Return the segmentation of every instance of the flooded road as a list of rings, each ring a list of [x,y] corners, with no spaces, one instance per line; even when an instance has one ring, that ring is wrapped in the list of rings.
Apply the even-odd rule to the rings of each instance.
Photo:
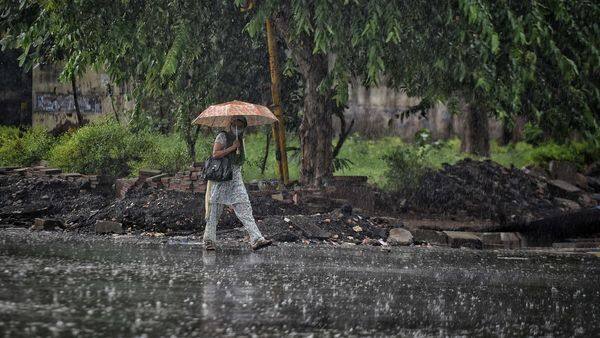
[[[388,252],[376,247],[356,247],[346,248],[318,245],[283,244],[254,253],[247,246],[229,243],[210,253],[203,253],[197,241],[184,238],[164,239],[116,238],[47,233],[34,233],[19,229],[2,229],[0,235],[0,336],[170,336],[305,335],[313,333],[319,336],[378,335],[508,335],[600,336],[600,258],[583,254],[561,254],[519,251],[482,251],[417,247],[395,248]]]

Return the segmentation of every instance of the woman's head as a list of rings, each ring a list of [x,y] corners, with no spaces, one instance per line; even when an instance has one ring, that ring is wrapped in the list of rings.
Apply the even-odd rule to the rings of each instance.
[[[247,126],[247,121],[245,117],[241,116],[233,116],[230,121],[229,128],[232,133],[236,134],[236,136],[242,135],[244,130]]]

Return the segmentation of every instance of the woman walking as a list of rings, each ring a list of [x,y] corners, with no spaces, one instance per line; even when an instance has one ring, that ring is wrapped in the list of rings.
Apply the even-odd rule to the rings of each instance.
[[[249,234],[252,249],[257,250],[273,243],[269,240],[265,239],[258,228],[252,214],[252,210],[248,195],[242,178],[241,167],[245,160],[243,141],[244,130],[248,124],[246,118],[242,116],[232,116],[229,121],[229,130],[220,132],[216,138],[213,146],[212,157],[217,158],[229,157],[231,161],[233,174],[231,180],[219,182],[213,181],[208,182],[206,194],[206,225],[203,238],[204,240],[205,250],[215,250],[216,226],[225,205],[231,206]]]

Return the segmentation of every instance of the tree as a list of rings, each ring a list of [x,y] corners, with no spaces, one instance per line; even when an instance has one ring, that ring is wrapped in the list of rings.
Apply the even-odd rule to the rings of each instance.
[[[71,74],[90,65],[106,71],[117,84],[129,83],[133,89],[131,96],[137,102],[131,118],[132,128],[145,128],[158,102],[161,114],[168,112],[168,120],[174,122],[171,128],[179,131],[187,144],[190,158],[195,161],[196,153],[195,146],[200,129],[191,125],[191,120],[204,108],[213,103],[235,99],[257,101],[263,96],[262,91],[266,88],[257,84],[268,82],[267,54],[264,46],[253,41],[241,32],[246,23],[243,14],[229,1],[208,1],[194,2],[179,0],[164,1],[158,0],[104,1],[81,0],[75,1],[55,0],[43,4],[39,15],[35,17],[34,24],[27,24],[14,31],[16,37],[20,31],[35,32],[34,41],[45,33],[39,29],[34,29],[35,25],[46,27],[50,24],[65,43],[68,36],[77,38],[75,53],[64,54],[65,66],[63,74]],[[24,49],[24,57],[32,58],[30,51]],[[21,41],[20,46],[25,46],[28,41]]]
[[[509,123],[517,115],[529,116],[556,138],[565,138],[565,132],[576,130],[592,134],[597,128],[599,99],[597,77],[598,61],[598,29],[594,19],[600,12],[600,5],[590,1],[535,1],[527,2],[458,0],[460,1],[433,1],[415,11],[407,2],[402,12],[406,14],[401,27],[400,44],[392,44],[383,58],[383,65],[395,64],[399,66],[385,69],[394,85],[404,88],[412,95],[424,97],[427,103],[439,99],[452,103],[466,114],[462,149],[486,157],[489,153],[489,136],[487,132],[487,118],[489,113]]]
[[[519,113],[535,116],[539,123],[552,126],[555,134],[568,129],[597,130],[598,108],[597,70],[598,66],[598,28],[595,22],[600,6],[592,1],[544,1],[516,2],[485,0],[423,1],[394,1],[374,0],[363,3],[358,1],[296,0],[279,1],[265,0],[256,3],[253,19],[247,29],[252,35],[260,30],[265,18],[272,17],[306,83],[303,123],[301,135],[303,151],[302,178],[304,183],[318,184],[321,176],[329,175],[331,161],[329,147],[331,140],[330,114],[326,108],[328,100],[333,99],[338,105],[346,102],[349,78],[360,78],[366,86],[384,82],[393,87],[404,90],[410,95],[422,97],[421,109],[441,100],[452,107],[462,106],[466,116],[466,129],[463,138],[463,149],[484,156],[489,154],[489,138],[486,127],[489,113],[507,121]]]

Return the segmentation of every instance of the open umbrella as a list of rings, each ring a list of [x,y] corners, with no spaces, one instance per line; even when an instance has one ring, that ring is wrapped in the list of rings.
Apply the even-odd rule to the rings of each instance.
[[[205,125],[211,127],[228,127],[231,116],[243,116],[247,119],[248,126],[254,126],[274,123],[278,121],[277,117],[265,106],[239,101],[232,101],[224,103],[208,106],[197,118],[192,121],[193,124]]]

